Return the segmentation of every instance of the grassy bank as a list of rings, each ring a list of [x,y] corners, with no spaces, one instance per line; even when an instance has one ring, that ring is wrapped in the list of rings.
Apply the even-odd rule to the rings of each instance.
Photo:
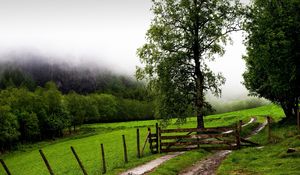
[[[272,135],[270,143],[268,141],[266,129],[251,139],[254,141],[262,144],[262,147],[256,148],[247,148],[234,152],[230,155],[227,158],[222,164],[217,173],[221,175],[234,174],[255,174],[278,175],[282,174],[289,175],[295,175],[299,174],[300,170],[300,134],[297,130],[296,125],[284,125],[276,123],[271,127]],[[288,148],[294,148],[296,151],[292,153],[287,153]]]

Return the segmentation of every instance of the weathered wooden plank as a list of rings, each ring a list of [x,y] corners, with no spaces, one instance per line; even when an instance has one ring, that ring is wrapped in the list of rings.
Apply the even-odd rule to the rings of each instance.
[[[155,134],[151,134],[148,136],[152,138],[155,137],[156,139],[157,135]]]
[[[222,132],[234,129],[231,127],[215,127],[213,128],[187,128],[171,129],[165,129],[161,130],[161,133],[167,133],[182,132]]]
[[[228,141],[212,140],[198,140],[200,141],[194,140],[196,141],[190,141],[186,142],[182,141],[178,142],[163,142],[162,141],[161,146],[174,146],[189,145],[207,144],[232,144],[236,142],[234,141]]]
[[[226,133],[224,134],[199,134],[189,135],[185,135],[169,136],[161,136],[162,141],[163,140],[174,139],[191,138],[197,138],[201,139],[212,138],[217,138],[228,137],[234,135],[234,133]]]
[[[165,148],[167,149],[162,148],[161,151],[162,152],[176,152],[187,151],[191,150],[198,149],[197,147],[193,148],[189,148],[187,147],[185,148]]]
[[[175,152],[188,151],[196,149],[198,149],[198,147],[186,147],[184,148],[175,148],[161,149],[161,152]],[[209,147],[204,147],[200,146],[200,148],[210,150],[236,150],[236,147],[234,146],[225,146]]]
[[[153,138],[149,139],[151,142],[156,143],[157,139],[154,139]]]
[[[251,141],[249,140],[243,139],[245,138],[240,138],[241,140],[241,142],[248,143],[252,145],[258,146],[259,144]]]
[[[207,147],[200,146],[200,148],[210,150],[235,150],[236,148],[236,146],[205,146]],[[198,149],[198,147],[187,147],[183,148],[172,148],[162,149],[161,152],[177,152],[186,151]]]
[[[200,147],[200,148],[208,150],[236,150],[237,148],[238,147],[231,145],[233,146],[219,146],[205,147]]]

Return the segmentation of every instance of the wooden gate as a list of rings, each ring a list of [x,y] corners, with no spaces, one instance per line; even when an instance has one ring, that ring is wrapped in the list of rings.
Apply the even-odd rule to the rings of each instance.
[[[156,122],[156,132],[152,134],[150,128],[148,128],[148,138],[150,145],[150,149],[152,153],[169,152],[173,152],[184,151],[201,148],[205,149],[214,150],[231,150],[240,149],[241,146],[256,146],[259,145],[246,139],[241,137],[240,135],[242,127],[242,120],[239,123],[233,126],[223,127],[201,128],[192,128],[170,129],[161,129]]]
[[[161,152],[169,152],[184,151],[201,148],[205,149],[222,150],[228,150],[239,149],[241,144],[240,131],[237,125],[234,127],[225,127],[205,128],[201,129],[195,128],[171,129],[158,129],[159,134],[159,143]]]

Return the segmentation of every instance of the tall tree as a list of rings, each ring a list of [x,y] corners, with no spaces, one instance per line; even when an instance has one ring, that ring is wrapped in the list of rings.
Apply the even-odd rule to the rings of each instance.
[[[200,128],[204,127],[203,117],[205,108],[212,108],[205,99],[205,94],[210,90],[215,96],[220,96],[221,92],[220,86],[225,83],[225,79],[220,73],[216,74],[211,71],[206,62],[214,60],[216,55],[223,55],[225,51],[223,47],[229,39],[229,33],[239,29],[239,21],[242,5],[236,0],[153,0],[152,12],[155,14],[150,27],[146,34],[147,42],[137,52],[141,62],[145,64],[145,68],[138,68],[136,73],[137,79],[146,79],[149,83],[149,87],[153,89],[157,98],[157,115],[164,118],[172,118],[176,117],[180,120],[185,120],[186,116],[190,114],[191,109],[197,113],[197,126]]]
[[[298,106],[300,94],[300,51],[299,47],[300,43],[300,0],[271,0],[267,1],[263,0],[255,0],[251,8],[245,27],[249,34],[246,44],[247,44],[247,54],[244,58],[247,64],[247,70],[244,74],[244,83],[251,94],[269,99],[271,101],[281,105],[287,118],[295,117]]]

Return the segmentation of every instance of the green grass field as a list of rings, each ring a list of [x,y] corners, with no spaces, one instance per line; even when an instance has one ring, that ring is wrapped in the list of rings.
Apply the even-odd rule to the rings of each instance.
[[[141,140],[141,145],[144,141],[147,133],[147,127],[151,126],[154,130],[154,126],[157,121],[152,120],[150,121],[143,121],[97,124],[83,125],[82,130],[88,132],[84,134],[49,142],[44,142],[25,146],[17,151],[12,152],[1,156],[4,160],[11,171],[12,174],[25,175],[39,175],[48,174],[47,170],[38,152],[39,148],[43,150],[51,165],[55,174],[70,174],[74,175],[82,173],[70,150],[70,146],[74,147],[89,174],[101,174],[100,142],[104,144],[107,164],[107,174],[117,174],[117,173],[146,162],[161,155],[150,155],[148,144],[145,150],[145,155],[139,160],[136,155],[136,128],[140,128]],[[205,117],[205,121],[206,127],[230,125],[239,120],[248,121],[250,117],[257,116],[261,122],[265,118],[261,116],[272,115],[277,122],[283,115],[282,110],[274,105],[269,105],[262,107],[234,112],[209,116]],[[185,163],[180,163],[180,161],[192,162],[206,155],[203,151],[198,151],[184,154],[176,159],[176,161],[170,161],[166,163],[165,167],[169,167],[176,166],[178,170],[191,164]],[[123,158],[122,134],[125,134],[128,148],[129,163],[125,164]],[[180,127],[196,127],[196,118],[189,118],[185,124],[179,126]],[[4,174],[4,171],[1,167],[0,174]],[[167,168],[163,168],[165,173],[168,174]],[[174,128],[178,125],[170,125],[169,127]],[[188,158],[193,157],[193,159]]]
[[[274,123],[271,127],[271,139],[269,144],[268,141],[266,130],[262,130],[259,134],[253,137],[252,140],[260,144],[264,147],[258,148],[247,148],[240,150],[236,151],[229,155],[227,159],[223,162],[221,166],[218,170],[218,174],[222,175],[233,174],[248,174],[285,175],[298,175],[300,171],[300,133],[297,129],[295,124],[291,125],[286,124],[284,125],[278,123]],[[287,153],[288,148],[295,148],[297,152],[291,153]]]

